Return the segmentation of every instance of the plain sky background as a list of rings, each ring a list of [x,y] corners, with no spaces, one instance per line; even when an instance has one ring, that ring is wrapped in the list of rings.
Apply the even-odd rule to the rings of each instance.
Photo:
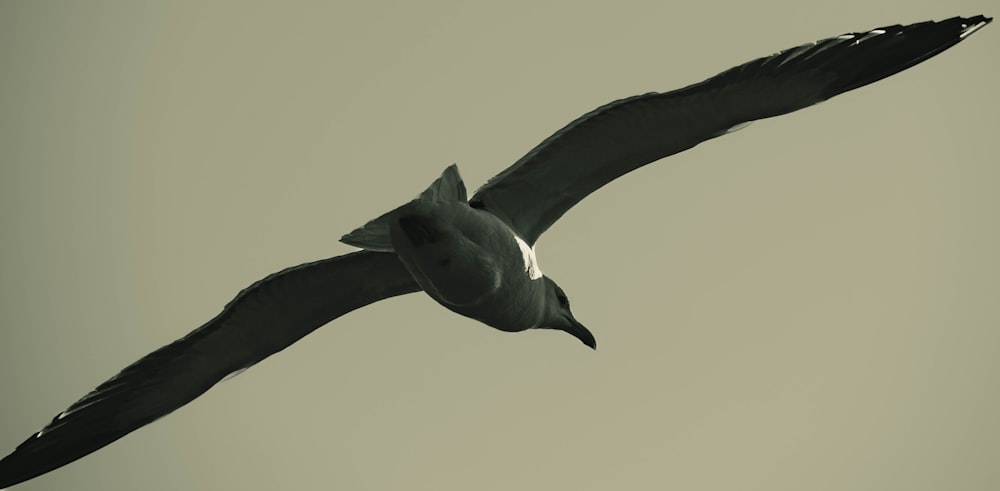
[[[1000,302],[1000,166],[997,162],[1000,26],[989,26],[955,48],[902,74],[789,116],[768,120],[635,172],[597,192],[567,214],[538,243],[540,266],[567,290],[578,318],[598,336],[597,353],[558,331],[504,334],[445,310],[421,293],[391,300],[348,314],[165,418],[86,458],[16,488],[20,490],[643,490],[995,490],[1000,483]],[[0,10],[0,454],[5,454],[74,400],[140,356],[185,334],[216,314],[242,287],[285,266],[349,252],[340,235],[414,196],[455,161],[472,191],[564,124],[600,104],[637,93],[675,89],[759,56],[843,32],[962,15],[999,14],[995,1],[848,0],[843,2],[761,1],[469,2],[2,2]]]

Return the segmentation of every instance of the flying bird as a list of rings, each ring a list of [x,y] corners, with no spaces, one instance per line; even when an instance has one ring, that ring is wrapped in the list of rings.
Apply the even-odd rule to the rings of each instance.
[[[422,291],[446,308],[502,331],[561,330],[596,350],[596,337],[573,316],[566,292],[540,270],[534,246],[542,234],[576,203],[614,179],[647,164],[744,127],[752,121],[793,112],[900,72],[944,51],[992,21],[981,15],[845,34],[798,46],[736,66],[704,81],[667,93],[649,93],[610,102],[572,121],[486,183],[469,198],[456,166],[452,165],[420,195],[343,236],[341,241],[362,250],[288,268],[263,278],[240,292],[217,316],[185,336],[141,358],[67,408],[0,461],[0,488],[16,485],[81,458],[192,401],[220,381],[255,364],[342,315],[385,298]]]

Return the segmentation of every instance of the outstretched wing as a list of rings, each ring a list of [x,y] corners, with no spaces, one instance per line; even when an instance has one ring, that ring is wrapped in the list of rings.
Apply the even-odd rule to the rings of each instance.
[[[196,398],[231,373],[244,369],[285,348],[324,324],[350,311],[389,297],[419,291],[419,287],[394,254],[363,251],[292,267],[266,277],[242,291],[213,319],[184,337],[145,356],[102,384],[58,415],[44,428],[31,436],[0,462],[0,488],[11,486],[72,462],[171,412]]]
[[[992,20],[980,15],[974,17],[879,28],[863,33],[846,34],[790,49],[737,66],[700,83],[667,93],[651,93],[615,101],[589,112],[555,133],[477,191],[470,202],[474,206],[484,208],[508,222],[530,245],[572,206],[605,184],[637,168],[727,133],[747,122],[792,112],[905,70],[949,48]]]

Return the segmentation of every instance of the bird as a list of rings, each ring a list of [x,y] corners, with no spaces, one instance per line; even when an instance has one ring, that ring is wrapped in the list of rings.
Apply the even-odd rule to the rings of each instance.
[[[456,165],[450,165],[421,194],[340,237],[359,251],[286,268],[259,280],[237,294],[218,315],[185,336],[142,357],[79,399],[0,460],[0,489],[13,486],[69,464],[182,407],[228,377],[250,367],[346,313],[387,298],[422,291],[449,310],[502,331],[519,332],[534,329],[560,330],[596,350],[595,335],[573,316],[566,292],[540,269],[535,247],[541,235],[575,204],[608,183],[640,167],[743,128],[750,122],[793,112],[894,75],[952,47],[991,22],[991,18],[978,15],[852,32],[787,49],[735,66],[701,82],[668,92],[637,95],[607,103],[572,121],[487,182],[469,197]]]

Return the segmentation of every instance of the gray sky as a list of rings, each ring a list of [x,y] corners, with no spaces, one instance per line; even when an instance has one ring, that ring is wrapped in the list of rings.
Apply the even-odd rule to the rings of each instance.
[[[558,331],[505,334],[447,311],[422,294],[387,301],[343,317],[153,425],[58,471],[20,486],[19,491],[321,489],[382,490],[638,489],[987,490],[999,483],[1000,415],[1000,309],[997,135],[1000,37],[992,25],[952,50],[902,74],[790,116],[764,122],[638,171],[600,190],[568,213],[537,245],[541,268],[567,290],[578,318],[598,336],[597,353]],[[993,2],[873,0],[834,2],[763,0],[755,2],[495,2],[486,7],[459,2],[228,4],[109,2],[3,2],[0,11],[0,225],[3,231],[0,284],[0,453],[5,454],[62,409],[125,365],[211,319],[241,288],[282,267],[348,252],[338,236],[417,194],[453,161],[473,190],[567,122],[600,104],[637,93],[675,89],[756,57],[844,31],[996,11]]]

